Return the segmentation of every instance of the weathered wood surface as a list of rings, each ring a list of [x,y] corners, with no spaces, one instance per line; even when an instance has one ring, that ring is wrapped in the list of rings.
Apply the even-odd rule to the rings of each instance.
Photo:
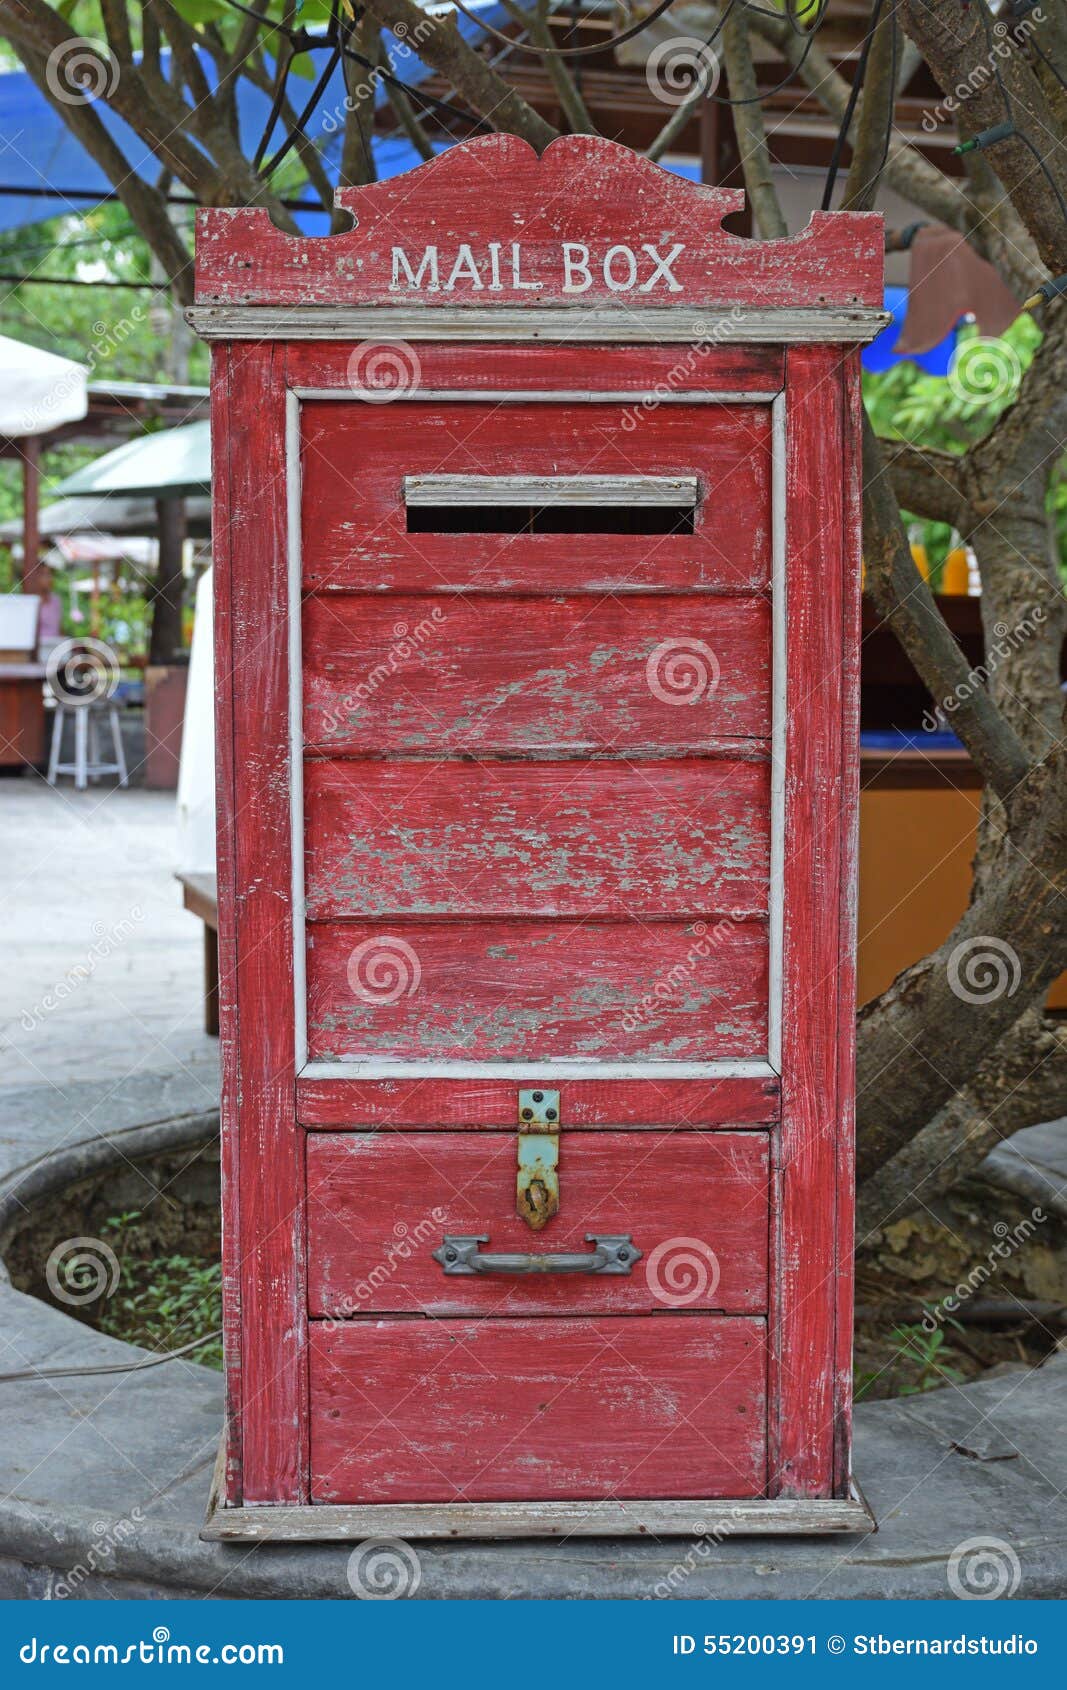
[[[760,1057],[767,1046],[767,934],[763,921],[673,921],[619,925],[597,921],[495,921],[372,923],[365,921],[309,923],[307,955],[308,1045],[312,1061],[374,1055],[544,1061],[553,1057],[709,1060],[716,1056]]]
[[[303,606],[304,736],[310,750],[337,755],[560,755],[592,750],[604,756],[714,752],[733,740],[761,742],[770,731],[770,611],[767,599],[652,595],[547,598],[519,610],[508,597],[445,598],[390,594],[309,596]],[[689,704],[672,703],[670,664],[674,663],[674,690],[696,684],[702,666],[708,683]],[[649,684],[650,675],[662,681],[659,694]]]
[[[708,1144],[701,1135],[602,1133],[565,1136],[560,1148],[560,1211],[535,1239],[516,1213],[516,1151],[514,1133],[319,1135],[308,1144],[308,1296],[310,1314],[335,1318],[389,1312],[435,1315],[633,1314],[673,1308],[763,1314],[767,1297],[768,1145],[766,1133],[720,1133]],[[489,1235],[491,1252],[585,1252],[587,1234],[630,1235],[643,1254],[628,1276],[448,1277],[431,1254],[446,1235]]]
[[[374,1537],[412,1540],[613,1537],[697,1538],[868,1533],[876,1526],[870,1510],[858,1495],[837,1499],[719,1499],[556,1502],[445,1503],[253,1508],[212,1506],[200,1536],[208,1541],[237,1542],[298,1541],[359,1541]]]
[[[706,920],[729,910],[734,919],[766,913],[769,860],[769,769],[766,763],[680,759],[671,762],[489,765],[481,762],[374,763],[308,762],[305,771],[307,912],[315,920],[370,916],[571,917],[616,918],[626,923],[618,942],[627,949],[635,942],[630,922],[680,915]]]
[[[744,204],[740,190],[695,186],[602,138],[570,136],[555,140],[540,158],[528,144],[510,135],[492,135],[445,153],[413,173],[368,187],[340,189],[337,200],[357,218],[352,231],[320,240],[278,232],[263,209],[221,209],[197,213],[196,290],[198,301],[284,304],[391,303],[414,298],[427,305],[494,304],[533,307],[553,301],[580,306],[611,304],[632,312],[667,304],[882,305],[883,240],[881,216],[870,213],[814,213],[808,227],[790,240],[754,243],[723,232],[720,220]]]
[[[701,1079],[580,1079],[561,1082],[561,1121],[566,1131],[595,1131],[602,1128],[701,1130],[774,1122],[779,1113],[779,1081],[775,1078],[725,1078]],[[460,1127],[487,1130],[516,1126],[518,1119],[516,1084],[506,1080],[440,1079],[366,1080],[356,1077],[344,1079],[301,1079],[296,1084],[296,1118],[309,1128],[361,1127],[387,1129]],[[537,1076],[524,1084],[537,1085]]]
[[[233,878],[220,876],[220,930],[234,969],[223,985],[223,1025],[231,1027],[236,1002],[240,1042],[224,1047],[227,1165],[237,1145],[241,1297],[243,1494],[246,1503],[305,1499],[307,1492],[306,1329],[303,1277],[304,1147],[293,1113],[295,1054],[290,789],[288,749],[289,624],[285,483],[261,468],[285,460],[285,414],[277,389],[284,352],[271,346],[234,349],[230,357],[225,434],[215,448],[223,460],[226,518],[216,661],[220,690],[231,693],[220,714],[221,774],[226,784],[218,821]]]
[[[785,782],[784,927],[782,1030],[782,1116],[772,1249],[776,1287],[772,1300],[771,1386],[777,1406],[771,1437],[771,1491],[787,1496],[822,1496],[832,1492],[839,1395],[836,1335],[838,1288],[838,1139],[847,1128],[839,1109],[839,1021],[854,1010],[849,976],[841,973],[841,947],[852,942],[843,930],[849,895],[841,884],[842,840],[854,827],[854,785],[843,786],[843,770],[858,759],[858,741],[843,745],[846,573],[850,590],[848,627],[852,628],[857,563],[855,530],[846,537],[844,519],[844,405],[840,354],[832,349],[794,348],[787,358],[788,653],[787,697],[805,701],[787,715]],[[849,651],[848,686],[854,690],[857,665]],[[854,722],[854,696],[849,690],[849,721]]]
[[[756,1318],[666,1314],[623,1318],[358,1321],[335,1326],[311,1321],[312,1496],[324,1503],[506,1500],[526,1497],[612,1499],[653,1495],[751,1497],[762,1493],[766,1484],[765,1323]]]
[[[569,403],[628,408],[631,418],[626,430],[633,435],[660,407],[682,403],[737,401],[742,395],[750,402],[768,402],[784,385],[785,351],[781,345],[734,345],[727,336],[717,335],[713,345],[699,342],[681,351],[673,344],[532,345],[512,342],[499,332],[487,343],[484,334],[473,344],[432,339],[417,346],[415,360],[404,363],[400,348],[394,349],[397,375],[407,374],[415,380],[398,384],[401,395],[415,386],[425,396],[443,393],[501,401],[501,395],[510,395],[509,403],[545,404],[547,396],[569,395]],[[361,359],[354,368],[359,381],[352,383],[353,340],[336,327],[331,338],[303,341],[298,335],[286,336],[286,381],[303,396],[324,391],[346,401],[361,389],[366,366]],[[454,466],[441,464],[433,472],[453,471]],[[431,326],[438,320],[423,311]],[[281,309],[288,322],[295,315]]]
[[[301,407],[303,495],[302,553],[304,586],[308,591],[503,592],[531,595],[708,589],[748,593],[764,589],[769,579],[770,489],[770,428],[767,404],[659,404],[652,424],[631,405],[582,405],[568,401],[522,402],[425,400],[408,395],[389,405],[309,399]],[[504,473],[555,474],[595,466],[599,474],[631,471],[637,438],[646,472],[696,474],[702,485],[694,532],[660,535],[407,533],[403,476],[448,468],[451,473]]]

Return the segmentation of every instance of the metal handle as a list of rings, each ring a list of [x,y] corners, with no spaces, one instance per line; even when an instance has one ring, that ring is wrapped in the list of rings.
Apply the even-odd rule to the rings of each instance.
[[[488,1274],[528,1275],[535,1274],[578,1274],[629,1275],[634,1262],[641,1258],[642,1252],[633,1245],[630,1235],[586,1235],[586,1241],[596,1246],[591,1253],[521,1254],[479,1254],[479,1245],[490,1243],[487,1235],[473,1236],[445,1235],[441,1246],[432,1253],[433,1259],[441,1264],[446,1275],[461,1276]]]

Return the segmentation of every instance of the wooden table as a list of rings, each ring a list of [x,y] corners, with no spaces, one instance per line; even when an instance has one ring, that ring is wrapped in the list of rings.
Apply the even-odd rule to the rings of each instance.
[[[175,876],[182,886],[184,907],[204,922],[204,975],[205,1033],[214,1036],[219,1035],[218,992],[218,926],[217,875],[213,873],[189,873]]]
[[[0,766],[41,766],[45,758],[45,720],[43,686],[47,668],[38,662],[0,662]]]

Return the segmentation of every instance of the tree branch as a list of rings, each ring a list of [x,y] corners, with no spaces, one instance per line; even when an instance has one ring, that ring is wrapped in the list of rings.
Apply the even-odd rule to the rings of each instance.
[[[869,1179],[907,1144],[956,1091],[971,1084],[992,1050],[1019,1017],[1019,1006],[1037,1003],[1062,969],[1067,948],[1067,741],[1026,776],[1008,811],[1010,829],[1001,853],[999,868],[940,947],[900,976],[882,996],[860,1012],[857,1063],[857,1095],[861,1121],[857,1165],[860,1180]]]
[[[884,178],[901,195],[939,221],[963,234],[979,254],[995,264],[1005,280],[1024,296],[1046,279],[1048,272],[1022,219],[1008,206],[995,226],[987,214],[915,149],[895,136],[891,137]],[[768,43],[775,46],[825,108],[839,122],[844,119],[850,88],[816,40],[801,63],[804,45],[786,24],[753,14],[751,27]]]
[[[954,0],[899,0],[902,25],[919,47],[943,91],[967,88],[966,124],[972,135],[1010,120],[1018,134],[994,145],[987,156],[1045,263],[1055,276],[1067,270],[1067,221],[1063,207],[1067,200],[1067,173],[1062,144],[1053,141],[1060,130],[1039,82],[1024,54],[1017,50],[997,54],[998,41],[985,0],[963,8]]]
[[[366,0],[366,9],[419,56],[422,61],[444,75],[475,112],[500,132],[511,133],[525,139],[541,153],[558,134],[494,69],[472,49],[459,33],[454,12],[438,18],[424,11],[412,0]]]
[[[73,105],[57,101],[49,82],[47,57],[22,47],[19,54],[31,80],[114,187],[119,199],[171,282],[177,299],[183,304],[192,304],[194,295],[192,258],[170,220],[166,201],[156,189],[136,175],[130,163],[112,138],[92,105]]]
[[[722,39],[731,97],[740,103],[733,106],[734,124],[747,195],[759,237],[765,240],[784,238],[788,232],[771,174],[770,160],[750,45],[748,18],[740,4],[734,4],[727,13]]]
[[[935,701],[952,701],[954,727],[993,791],[1003,800],[1008,801],[1028,772],[1028,758],[1014,733],[975,678],[965,656],[942,618],[927,584],[917,572],[901,527],[897,501],[880,441],[865,416],[863,429],[864,549],[867,589],[882,617],[889,623]]]
[[[966,460],[948,452],[919,447],[911,443],[888,439],[880,436],[879,440],[895,493],[897,505],[919,517],[949,524],[963,535],[969,531],[975,521],[964,484]]]
[[[995,1144],[1024,1127],[1057,1117],[1067,1104],[1067,1027],[1043,1017],[1038,1007],[1031,1007],[1007,1030],[971,1080],[939,1110],[924,1128],[862,1185],[858,1194],[857,1235],[860,1239],[941,1196],[957,1182],[975,1172]]]
[[[854,122],[853,155],[840,207],[843,211],[865,211],[873,208],[887,158],[897,94],[896,76],[899,34],[896,17],[896,0],[881,0],[867,66],[861,103]],[[872,0],[872,21],[875,7],[880,0]]]
[[[377,175],[371,144],[374,122],[378,78],[375,71],[358,64],[349,66],[342,61],[346,91],[345,120],[338,186],[360,185],[373,182]],[[380,40],[379,25],[369,13],[363,12],[349,38],[354,49],[373,64],[378,62]],[[356,78],[354,82],[350,79],[349,68]]]

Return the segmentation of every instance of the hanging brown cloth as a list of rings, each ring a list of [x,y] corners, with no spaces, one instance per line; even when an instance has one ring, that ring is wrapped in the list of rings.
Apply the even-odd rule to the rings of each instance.
[[[1022,304],[1002,280],[992,265],[973,250],[962,235],[942,225],[929,224],[916,231],[910,249],[909,295],[905,321],[894,351],[903,356],[923,353],[942,342],[964,314],[973,314],[983,335],[1000,335],[1017,316]]]

